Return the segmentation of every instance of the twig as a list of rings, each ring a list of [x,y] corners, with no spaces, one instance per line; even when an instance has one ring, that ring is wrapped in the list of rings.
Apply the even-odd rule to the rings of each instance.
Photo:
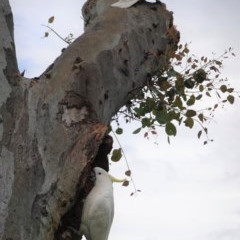
[[[123,156],[125,160],[127,167],[128,170],[130,170],[130,167],[126,156],[121,144],[116,135],[113,130],[112,132],[114,136],[117,141],[117,142],[120,147],[122,151]],[[135,183],[132,176],[132,172],[130,175],[130,179],[133,185],[135,195],[137,192],[137,191]]]
[[[54,29],[47,25],[42,24],[42,26],[43,26],[47,28],[51,31],[58,37],[63,41],[68,44],[69,44],[69,42],[65,40],[62,36],[57,33]]]

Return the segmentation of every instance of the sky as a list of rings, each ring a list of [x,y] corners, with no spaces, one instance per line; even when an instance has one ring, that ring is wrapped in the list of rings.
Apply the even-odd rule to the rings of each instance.
[[[171,144],[167,143],[166,135],[160,130],[157,138],[144,139],[143,134],[135,135],[130,134],[139,126],[137,124],[123,125],[125,133],[118,138],[128,160],[136,188],[142,191],[136,195],[130,196],[133,189],[133,183],[128,187],[123,187],[119,184],[114,183],[115,203],[115,216],[109,240],[231,240],[240,240],[240,149],[239,145],[240,127],[240,101],[236,100],[234,105],[228,105],[216,112],[215,119],[208,126],[210,136],[215,141],[206,145],[196,137],[198,128],[191,131],[183,127],[178,129],[177,137],[171,139]],[[181,43],[191,42],[191,51],[198,56],[212,56],[212,52],[219,55],[232,46],[237,57],[226,59],[222,73],[223,77],[228,77],[230,83],[235,89],[240,91],[239,71],[240,63],[240,33],[239,29],[240,17],[239,11],[240,7],[240,0],[230,0],[226,1],[208,0],[197,1],[189,0],[167,0],[167,9],[174,12],[174,22],[181,34]],[[71,32],[76,37],[82,33],[83,23],[81,16],[81,7],[84,1],[80,0],[72,0],[70,5],[68,0],[43,0],[39,1],[25,0],[10,0],[15,18],[15,37],[20,70],[26,69],[26,77],[37,76],[50,65],[66,45],[51,33],[48,38],[42,39],[46,30],[41,24],[46,24],[49,17],[55,16],[54,28],[64,36]],[[122,178],[127,169],[125,160],[115,163],[111,163],[111,172],[114,176]],[[119,148],[116,139],[114,147]]]

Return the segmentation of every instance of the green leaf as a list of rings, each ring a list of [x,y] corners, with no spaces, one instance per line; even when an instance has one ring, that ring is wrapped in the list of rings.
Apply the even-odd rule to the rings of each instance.
[[[189,57],[187,60],[188,63],[191,63],[192,61],[192,57]]]
[[[198,133],[198,138],[199,140],[202,134],[202,130],[201,129]]]
[[[117,133],[115,134],[121,135],[123,133],[123,129],[121,128],[117,128],[115,132]]]
[[[138,117],[143,116],[146,114],[145,109],[142,107],[138,107],[140,108],[134,108],[134,110],[136,113]]]
[[[219,72],[219,69],[216,67],[215,66],[211,66],[209,69],[213,70],[215,72]]]
[[[211,97],[211,96],[209,92],[206,92],[206,96]]]
[[[168,122],[165,127],[165,130],[168,136],[176,136],[177,130],[174,124],[170,122]]]
[[[146,107],[148,108],[148,112],[151,112],[154,107],[155,107],[156,103],[156,101],[152,98],[147,98],[146,101]]]
[[[156,111],[154,112],[156,117],[157,122],[161,124],[165,124],[169,121],[169,117],[167,111],[165,110],[161,110],[163,111]]]
[[[171,88],[175,91],[173,92],[178,92],[178,94],[182,94],[186,93],[183,91],[185,91],[184,80],[183,76],[180,74],[178,74],[175,82],[175,88]]]
[[[208,129],[206,128],[204,128],[205,133],[208,134]]]
[[[234,88],[229,88],[227,89],[228,93],[232,93],[234,90]]]
[[[177,72],[172,68],[168,70],[167,73],[168,77],[175,77],[177,74]]]
[[[108,128],[107,133],[109,134],[112,130],[112,126],[110,125],[108,125]]]
[[[215,63],[220,66],[222,66],[222,62],[221,61],[215,60]]]
[[[167,81],[161,81],[159,84],[161,90],[163,91],[167,91],[171,86],[171,84]]]
[[[205,79],[206,81],[207,74],[204,69],[200,69],[196,71],[193,75],[194,80],[198,83],[202,83]]]
[[[51,16],[48,20],[49,25],[50,24],[53,23],[55,17],[53,16]]]
[[[194,124],[194,120],[190,117],[186,118],[186,120],[184,122],[186,127],[192,128]]]
[[[198,117],[202,123],[203,121],[204,123],[204,116],[201,112],[198,116]]]
[[[142,122],[142,128],[147,127],[149,127],[151,124],[150,118],[143,118],[141,122]]]
[[[202,94],[199,94],[196,98],[196,100],[200,100],[202,98]]]
[[[187,88],[192,89],[194,87],[195,83],[191,78],[188,79],[184,81],[184,86]]]
[[[112,153],[111,159],[113,162],[117,162],[121,159],[122,155],[122,151],[120,147],[119,149],[114,149]]]
[[[141,130],[143,128],[139,128],[134,131],[133,130],[133,134],[138,134]]]
[[[183,108],[183,104],[181,99],[178,95],[173,103],[173,107],[178,107],[181,111]]]
[[[221,85],[220,90],[224,93],[228,90],[226,85]]]
[[[196,96],[192,95],[191,96],[189,99],[186,103],[189,107],[190,106],[194,105],[195,101],[195,97]]]
[[[195,110],[189,109],[188,111],[187,109],[186,116],[189,117],[193,117],[197,114]]]
[[[200,85],[199,87],[199,91],[202,92],[203,92],[204,88],[203,85]]]
[[[179,121],[181,115],[180,112],[171,111],[168,113],[168,117],[169,121],[172,121],[173,119],[177,121]]]
[[[230,95],[227,97],[227,99],[229,102],[229,103],[233,104],[235,99],[234,96]]]
[[[49,32],[45,32],[44,37],[48,37],[49,36]]]
[[[122,186],[128,187],[127,186],[129,185],[129,181],[127,180],[123,182]]]

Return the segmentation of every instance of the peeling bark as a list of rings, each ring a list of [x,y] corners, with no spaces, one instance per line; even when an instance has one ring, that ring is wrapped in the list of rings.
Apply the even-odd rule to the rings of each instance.
[[[172,16],[162,4],[140,3],[128,9],[109,8],[110,0],[101,11],[91,9],[94,13],[83,35],[70,45],[40,77],[39,80],[27,79],[20,76],[18,71],[13,36],[13,24],[11,10],[7,0],[3,0],[0,5],[0,101],[0,194],[1,198],[0,207],[0,239],[52,240],[59,225],[62,216],[72,207],[76,200],[76,193],[83,188],[92,163],[113,115],[132,98],[136,91],[144,86],[148,77],[166,64],[166,53],[175,51],[179,36],[178,32],[173,28]],[[146,53],[153,53],[149,59],[145,57]],[[165,53],[155,58],[155,53]],[[89,8],[85,4],[85,10]],[[96,1],[91,0],[86,3]]]

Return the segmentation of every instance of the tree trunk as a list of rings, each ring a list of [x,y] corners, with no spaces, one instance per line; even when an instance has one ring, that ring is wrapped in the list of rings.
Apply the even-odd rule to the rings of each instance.
[[[110,1],[99,12],[95,6],[91,6],[91,11],[95,13],[90,16],[90,20],[85,18],[87,27],[85,33],[69,46],[39,78],[29,79],[20,76],[17,66],[13,34],[13,20],[11,10],[7,0],[1,0],[0,11],[0,151],[0,239],[17,240],[52,240],[62,217],[71,207],[74,203],[76,194],[84,185],[92,163],[112,117],[124,105],[145,85],[148,77],[154,74],[159,68],[164,67],[167,61],[166,56],[175,50],[180,36],[173,26],[172,16],[162,4],[139,3],[128,9],[122,9],[109,7]],[[89,4],[94,0],[85,3],[85,13],[88,13]],[[157,52],[161,54],[156,58]]]

